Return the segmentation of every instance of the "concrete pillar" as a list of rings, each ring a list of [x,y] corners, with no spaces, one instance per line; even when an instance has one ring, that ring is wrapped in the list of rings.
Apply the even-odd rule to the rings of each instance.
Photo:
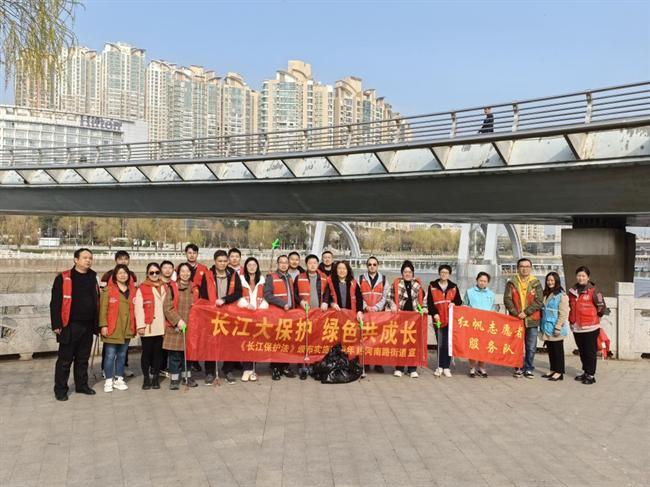
[[[635,287],[633,282],[616,282],[617,309],[617,333],[616,340],[617,358],[625,360],[633,360],[641,357],[635,356],[634,348],[635,336]]]
[[[582,265],[587,266],[591,271],[591,280],[595,282],[604,295],[609,296],[615,295],[615,282],[633,282],[634,276],[635,242],[635,235],[626,231],[622,228],[577,228],[563,229],[561,243],[564,270],[568,287],[572,285],[576,268]]]
[[[311,253],[320,256],[323,250],[326,234],[326,230],[327,226],[326,222],[318,221],[315,226],[313,239],[312,240],[312,244]]]

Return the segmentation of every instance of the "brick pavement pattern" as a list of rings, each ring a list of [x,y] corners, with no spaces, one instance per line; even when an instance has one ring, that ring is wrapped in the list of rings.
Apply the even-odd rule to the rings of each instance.
[[[271,381],[264,365],[259,382],[211,387],[201,386],[187,391],[169,391],[167,379],[160,390],[141,391],[141,376],[129,380],[130,390],[104,394],[100,377],[94,397],[71,393],[68,402],[55,401],[52,390],[54,358],[0,362],[0,485],[5,486],[297,486],[422,486],[638,486],[650,484],[650,362],[599,362],[597,384],[588,387],[573,381],[578,360],[571,356],[564,382],[549,383],[539,377],[546,369],[547,357],[538,354],[536,379],[514,379],[508,370],[491,367],[489,379],[468,378],[466,363],[460,363],[453,378],[434,378],[431,370],[421,369],[420,379],[370,373],[365,380],[345,385],[322,385],[310,379]],[[139,362],[137,352],[131,355],[132,364]]]

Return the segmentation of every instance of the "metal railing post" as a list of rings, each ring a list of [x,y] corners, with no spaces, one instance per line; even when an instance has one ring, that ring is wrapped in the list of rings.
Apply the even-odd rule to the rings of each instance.
[[[451,124],[450,137],[452,138],[456,136],[457,126],[457,116],[456,112],[452,112],[450,113],[451,117]]]
[[[588,92],[585,93],[586,97],[587,104],[585,116],[585,124],[589,124],[591,122],[593,110],[593,98],[592,93],[588,91]]]
[[[131,144],[126,144],[127,153],[126,158],[127,161],[129,161],[131,160],[132,152]]]
[[[100,159],[100,150],[101,150],[100,146],[95,146],[95,163],[99,163]]]
[[[351,147],[352,139],[352,126],[351,124],[346,126],[347,133],[346,142],[346,148],[347,148]]]
[[[303,130],[303,145],[302,149],[303,151],[307,151],[308,150],[309,142],[308,130]]]
[[[225,140],[225,157],[229,157],[230,153],[231,139],[230,137],[226,137]]]
[[[513,111],[513,115],[512,132],[516,132],[518,128],[519,124],[519,115],[520,117],[519,107],[516,103],[512,105]]]

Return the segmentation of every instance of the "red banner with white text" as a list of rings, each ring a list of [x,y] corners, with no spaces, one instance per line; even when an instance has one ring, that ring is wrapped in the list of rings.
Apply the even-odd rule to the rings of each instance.
[[[453,356],[480,361],[493,364],[514,367],[523,367],[525,327],[522,320],[516,317],[490,311],[485,311],[463,306],[454,306],[450,311],[450,348]]]
[[[188,360],[275,362],[304,363],[307,350],[307,363],[319,362],[335,344],[341,343],[344,351],[352,357],[364,355],[365,365],[400,365],[427,366],[427,330],[426,317],[414,312],[381,312],[365,313],[362,328],[356,318],[356,313],[348,310],[342,311],[313,309],[307,314],[302,308],[286,311],[273,307],[269,309],[252,311],[232,305],[217,307],[202,299],[192,307],[187,334],[187,356]]]

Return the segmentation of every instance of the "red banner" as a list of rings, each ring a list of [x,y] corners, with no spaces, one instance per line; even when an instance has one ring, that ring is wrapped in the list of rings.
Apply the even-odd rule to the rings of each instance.
[[[524,355],[524,345],[525,329],[522,319],[491,311],[485,311],[463,306],[454,306],[450,312],[450,348],[453,356],[480,361],[493,364],[514,367],[522,367]]]
[[[188,360],[275,362],[304,363],[306,350],[308,363],[320,362],[334,344],[341,343],[345,352],[352,357],[364,354],[365,365],[402,365],[427,366],[427,331],[426,316],[422,317],[417,312],[383,312],[365,313],[363,329],[359,325],[354,312],[346,310],[339,311],[314,309],[309,311],[308,319],[305,311],[300,309],[285,311],[275,307],[265,310],[252,311],[232,305],[217,308],[202,299],[192,307],[187,335],[187,356]]]

